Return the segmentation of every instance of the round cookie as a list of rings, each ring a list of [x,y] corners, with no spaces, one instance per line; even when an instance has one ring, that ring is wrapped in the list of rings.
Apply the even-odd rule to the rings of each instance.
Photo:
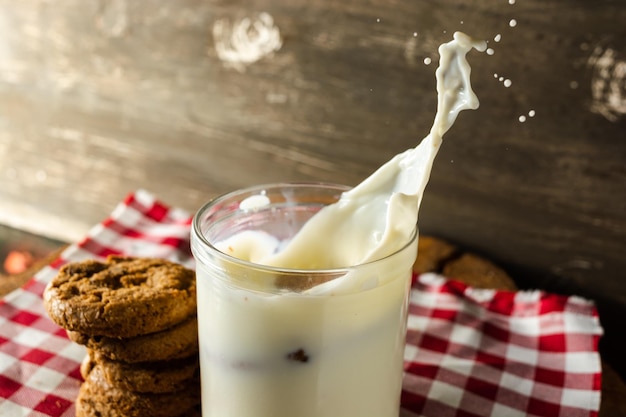
[[[76,417],[125,417],[120,411],[116,410],[114,404],[110,410],[109,408],[108,414],[103,414],[89,402],[84,401],[77,404],[76,413]],[[197,405],[182,413],[171,417],[202,417],[201,406]]]
[[[193,317],[163,331],[124,339],[101,336],[92,336],[78,332],[67,331],[68,337],[76,343],[84,345],[89,349],[95,350],[110,359],[130,363],[176,359],[188,357],[198,352],[198,331],[197,316]]]
[[[100,416],[115,417],[142,417],[146,416],[157,417],[170,417],[194,415],[200,402],[200,385],[196,380],[192,381],[183,389],[175,392],[158,394],[136,393],[116,388],[107,382],[100,367],[96,365],[91,371],[85,381],[81,386],[76,402],[76,417]]]
[[[125,338],[161,331],[179,323],[196,313],[196,288],[194,271],[177,264],[162,259],[109,256],[105,262],[90,260],[68,264],[61,268],[58,274],[47,286],[44,292],[44,304],[49,315],[56,323],[65,329],[91,335]]]
[[[141,393],[165,393],[178,391],[187,387],[192,379],[199,381],[199,360],[197,354],[191,357],[169,361],[147,362],[132,364],[110,360],[97,352],[90,350],[85,362],[81,366],[81,374],[85,380],[94,368],[99,367],[105,380],[112,386],[121,389]]]
[[[446,263],[443,268],[443,275],[450,278],[461,281],[475,288],[487,288],[485,289],[497,288],[503,290],[515,291],[517,288],[515,283],[511,277],[501,268],[497,266],[492,262],[477,255],[466,253],[459,257]]]
[[[413,266],[413,271],[418,274],[422,273],[439,271],[444,263],[448,261],[454,257],[458,251],[457,247],[441,239],[429,236],[420,236],[418,240],[418,254],[415,262]]]
[[[79,404],[77,403],[76,413],[76,417],[104,417],[102,416],[111,417],[126,417],[120,411],[116,410],[114,404],[107,414],[103,414],[90,403],[88,402],[83,402]],[[201,407],[198,405],[180,414],[170,417],[201,417]]]

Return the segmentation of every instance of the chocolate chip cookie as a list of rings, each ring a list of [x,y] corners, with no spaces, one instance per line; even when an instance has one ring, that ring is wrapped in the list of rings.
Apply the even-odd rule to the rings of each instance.
[[[89,377],[89,373],[99,366],[103,376],[111,386],[124,390],[140,393],[165,393],[178,391],[187,387],[192,379],[199,381],[199,357],[195,355],[177,360],[149,362],[143,362],[132,364],[108,359],[96,351],[89,350],[87,358],[81,366],[81,374],[86,381]]]
[[[172,392],[156,394],[152,393],[138,393],[118,388],[110,384],[105,377],[101,367],[97,364],[89,373],[86,380],[81,386],[76,403],[76,417],[106,416],[111,417],[171,417],[195,415],[197,407],[200,403],[200,384],[195,380],[191,380],[184,389]]]
[[[162,331],[196,314],[196,287],[194,271],[177,264],[162,259],[109,256],[105,262],[89,260],[67,264],[61,268],[57,276],[49,283],[44,292],[44,304],[49,315],[57,324],[68,330],[90,335],[96,335],[120,338],[127,338]]]
[[[129,338],[123,338],[99,336],[93,336],[79,332],[67,331],[69,338],[76,343],[84,345],[89,349],[95,350],[110,359],[130,363],[178,359],[188,357],[198,352],[198,340],[197,317],[193,316],[183,322],[163,331]]]

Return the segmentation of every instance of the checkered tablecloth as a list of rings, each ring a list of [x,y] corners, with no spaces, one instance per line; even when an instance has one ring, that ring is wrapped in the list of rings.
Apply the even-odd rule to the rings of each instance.
[[[411,294],[401,415],[405,417],[539,416],[554,417],[597,416],[600,402],[601,370],[597,344],[602,332],[594,305],[586,300],[541,292],[508,292],[474,289],[458,282],[432,274],[425,274],[415,278]],[[74,416],[74,402],[81,380],[78,367],[85,353],[83,348],[69,341],[64,331],[47,319],[42,303],[42,294],[45,286],[64,263],[117,253],[132,256],[162,257],[193,267],[189,244],[190,214],[162,203],[146,191],[138,191],[128,196],[102,223],[95,226],[82,241],[68,247],[57,260],[43,269],[29,283],[0,300],[0,416],[15,417]]]

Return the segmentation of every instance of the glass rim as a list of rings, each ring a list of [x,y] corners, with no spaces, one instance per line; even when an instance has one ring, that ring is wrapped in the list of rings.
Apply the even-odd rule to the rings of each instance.
[[[340,275],[355,269],[367,267],[384,261],[404,251],[413,244],[418,235],[418,228],[416,224],[410,238],[401,248],[384,257],[355,265],[334,268],[320,269],[304,269],[279,267],[250,262],[230,255],[220,250],[210,243],[201,230],[201,223],[204,218],[204,214],[211,208],[235,195],[250,192],[289,187],[334,188],[342,192],[348,191],[351,187],[339,184],[322,182],[276,182],[256,185],[221,194],[203,204],[197,211],[193,217],[191,231],[191,248],[194,253],[194,241],[202,245],[201,249],[213,254],[225,261],[247,268],[269,272],[276,274],[303,275],[309,276],[318,274],[331,275]]]

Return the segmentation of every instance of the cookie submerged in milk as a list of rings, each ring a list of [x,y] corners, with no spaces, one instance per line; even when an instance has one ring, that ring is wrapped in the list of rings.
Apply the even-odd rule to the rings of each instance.
[[[60,326],[68,330],[90,335],[95,335],[119,338],[127,338],[162,331],[196,315],[196,284],[194,271],[175,263],[160,259],[110,256],[103,262],[89,260],[67,264],[61,268],[58,274],[47,286],[44,292],[44,304],[50,318]]]

